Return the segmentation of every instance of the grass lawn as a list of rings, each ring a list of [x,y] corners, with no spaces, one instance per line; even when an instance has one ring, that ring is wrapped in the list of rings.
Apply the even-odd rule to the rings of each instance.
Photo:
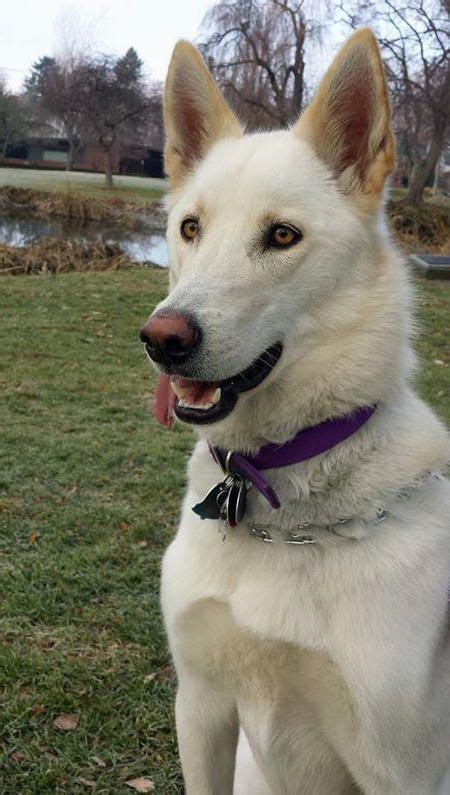
[[[109,197],[116,196],[128,200],[153,200],[161,198],[166,189],[166,181],[161,179],[127,176],[114,176],[114,190],[108,191],[104,185],[105,178],[103,174],[55,170],[24,169],[16,168],[0,168],[0,186],[10,186],[45,191],[63,191],[80,193],[93,197]]]
[[[184,464],[193,440],[188,429],[163,430],[154,423],[148,410],[154,377],[136,337],[140,325],[166,288],[166,272],[140,270],[112,273],[65,274],[60,276],[4,278],[1,284],[0,409],[3,424],[0,445],[0,648],[0,791],[6,795],[94,792],[115,795],[130,792],[124,781],[148,775],[160,795],[182,792],[172,718],[174,683],[160,617],[158,599],[160,558],[174,530],[184,479]],[[419,283],[422,329],[417,345],[424,365],[419,384],[422,392],[448,421],[450,375],[447,328],[450,306],[450,283]],[[77,727],[64,732],[52,723],[61,714],[76,715]]]

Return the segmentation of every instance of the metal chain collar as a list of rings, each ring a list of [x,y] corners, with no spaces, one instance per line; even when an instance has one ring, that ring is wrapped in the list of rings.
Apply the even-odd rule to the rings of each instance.
[[[282,542],[290,545],[313,545],[320,542],[311,532],[303,532],[316,529],[347,540],[350,538],[338,530],[357,520],[359,517],[348,517],[339,519],[332,523],[321,525],[313,523],[303,523],[288,529],[277,528],[270,524],[248,523],[249,536],[266,543],[274,543],[277,535]],[[434,472],[429,472],[414,480],[410,485],[399,492],[397,497],[403,500],[409,499],[414,495],[415,491],[431,479],[441,479],[441,474]],[[363,520],[365,525],[376,526],[384,522],[390,514],[384,507],[380,506],[372,519]],[[222,527],[224,538],[226,529]]]

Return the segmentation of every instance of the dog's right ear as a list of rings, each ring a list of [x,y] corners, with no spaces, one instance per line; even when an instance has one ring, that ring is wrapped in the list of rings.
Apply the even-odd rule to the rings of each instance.
[[[169,68],[165,89],[164,114],[167,140],[165,150],[165,169],[173,186],[178,185],[217,140],[227,137],[239,137],[242,133],[241,126],[218,89],[199,52],[193,45],[185,41],[180,41],[175,47]]]

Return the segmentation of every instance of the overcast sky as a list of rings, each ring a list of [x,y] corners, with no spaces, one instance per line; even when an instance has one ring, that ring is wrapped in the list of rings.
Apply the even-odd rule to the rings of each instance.
[[[7,79],[8,85],[12,90],[18,90],[33,61],[44,55],[51,55],[56,52],[67,30],[75,30],[78,37],[90,39],[100,51],[117,54],[123,53],[131,46],[135,47],[145,64],[145,70],[150,77],[164,79],[174,42],[182,37],[194,40],[205,11],[213,4],[208,0],[22,0],[15,2],[3,0],[0,4],[0,74]]]

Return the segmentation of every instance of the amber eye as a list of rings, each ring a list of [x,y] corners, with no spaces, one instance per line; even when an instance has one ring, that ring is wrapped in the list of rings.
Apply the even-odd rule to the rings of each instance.
[[[185,240],[190,241],[194,239],[198,235],[199,229],[199,224],[197,219],[190,217],[184,220],[181,225],[181,234]]]
[[[281,248],[286,248],[295,244],[301,240],[303,236],[301,232],[294,227],[283,224],[273,226],[269,231],[267,244],[272,247]]]

